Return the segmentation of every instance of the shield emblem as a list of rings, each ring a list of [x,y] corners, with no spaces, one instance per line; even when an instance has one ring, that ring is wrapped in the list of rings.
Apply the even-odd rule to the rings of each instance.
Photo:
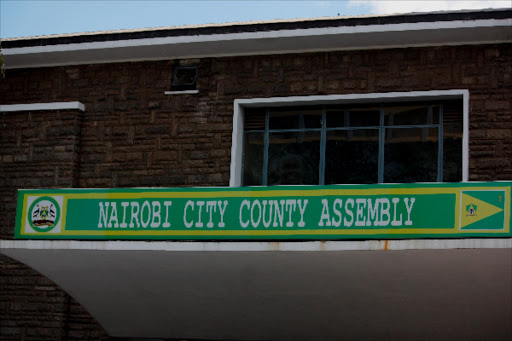
[[[42,219],[46,219],[48,216],[48,206],[44,207],[41,207],[40,216]]]

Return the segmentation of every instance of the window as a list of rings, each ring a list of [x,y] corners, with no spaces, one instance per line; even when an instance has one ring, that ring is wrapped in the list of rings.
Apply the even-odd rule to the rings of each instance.
[[[171,91],[181,91],[196,90],[197,72],[197,68],[196,64],[191,66],[177,66],[174,68],[172,81],[171,84]]]
[[[408,98],[395,101],[375,101],[309,105],[305,104],[288,106],[261,106],[244,108],[244,117],[242,131],[241,186],[293,184],[323,185],[328,184],[406,183],[415,182],[455,182],[464,180],[463,142],[463,101],[459,99],[415,100]]]

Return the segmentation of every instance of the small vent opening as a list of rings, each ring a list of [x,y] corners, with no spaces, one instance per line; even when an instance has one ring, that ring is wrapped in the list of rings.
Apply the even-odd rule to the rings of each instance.
[[[177,91],[196,90],[197,72],[197,66],[196,65],[192,66],[178,66],[174,68],[173,76],[171,84],[171,91]]]

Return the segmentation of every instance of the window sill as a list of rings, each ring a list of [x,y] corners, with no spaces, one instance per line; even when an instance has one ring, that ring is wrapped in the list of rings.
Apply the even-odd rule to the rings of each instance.
[[[187,94],[196,94],[200,92],[197,90],[184,90],[182,91],[165,91],[164,94],[167,95]]]
[[[40,111],[63,110],[79,110],[83,112],[85,111],[85,106],[83,103],[76,101],[72,102],[58,102],[40,103],[22,104],[18,104],[0,105],[0,112],[9,112],[32,111]]]

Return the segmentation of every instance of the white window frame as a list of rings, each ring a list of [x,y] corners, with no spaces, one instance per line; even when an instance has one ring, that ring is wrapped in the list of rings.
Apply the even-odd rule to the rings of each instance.
[[[380,102],[378,103],[408,101],[412,100],[423,101],[448,100],[453,99],[461,99],[463,103],[463,128],[462,151],[462,181],[467,182],[469,177],[468,162],[469,108],[469,90],[465,89],[454,89],[450,90],[442,90],[399,92],[379,93],[336,95],[275,97],[267,98],[235,99],[234,105],[232,141],[231,155],[230,178],[230,187],[240,187],[242,183],[243,134],[244,120],[244,109],[256,107],[269,107],[311,105],[344,104],[357,103],[365,103]]]

